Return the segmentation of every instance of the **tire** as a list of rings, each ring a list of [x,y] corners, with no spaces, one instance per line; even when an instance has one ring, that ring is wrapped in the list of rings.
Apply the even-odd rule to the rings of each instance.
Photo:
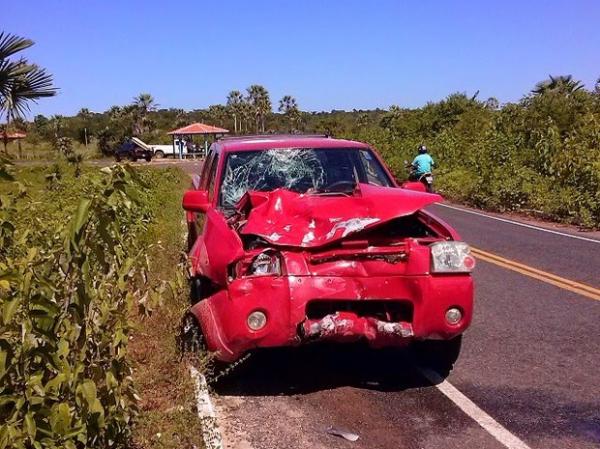
[[[188,253],[192,248],[195,243],[197,238],[197,234],[196,225],[195,223],[189,223],[188,221],[188,230],[187,237]]]
[[[145,159],[147,162],[151,162],[152,158],[152,155],[151,154],[147,154],[145,155]]]
[[[121,156],[119,154],[115,154],[115,161],[117,162],[121,162],[122,160]]]
[[[231,370],[233,366],[229,363],[220,361],[210,354],[206,345],[204,335],[200,326],[196,319],[191,313],[187,313],[182,320],[180,332],[178,337],[180,352],[184,355],[208,356],[209,360],[205,372],[208,383],[216,383]]]
[[[154,152],[154,157],[157,159],[163,159],[165,157],[165,153],[161,150],[158,150]]]
[[[190,279],[190,302],[192,306],[196,304],[211,295],[211,287],[210,280],[204,277],[196,276]]]
[[[428,340],[415,342],[413,348],[416,353],[416,358],[418,363],[421,367],[435,371],[444,378],[448,376],[460,354],[462,343],[462,334],[450,340]]]
[[[206,351],[206,347],[203,334],[201,328],[196,319],[191,313],[187,313],[182,320],[179,339],[181,353],[189,353],[196,354],[203,351]]]

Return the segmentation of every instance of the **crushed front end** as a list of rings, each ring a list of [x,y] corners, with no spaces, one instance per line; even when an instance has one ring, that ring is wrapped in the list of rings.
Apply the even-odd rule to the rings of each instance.
[[[343,342],[365,340],[374,347],[403,346],[414,340],[450,339],[461,334],[471,323],[473,300],[473,286],[470,274],[474,261],[466,244],[457,240],[457,235],[443,223],[421,210],[424,197],[430,203],[438,199],[435,195],[419,194],[419,200],[409,206],[384,207],[386,200],[367,187],[362,199],[348,198],[326,201],[304,198],[286,191],[250,196],[240,206],[241,214],[231,226],[242,236],[243,252],[228,264],[223,286],[212,295],[193,306],[192,310],[204,332],[208,348],[224,361],[233,361],[252,348],[296,345],[323,340]],[[366,199],[378,197],[361,210]],[[413,194],[401,193],[403,199]]]

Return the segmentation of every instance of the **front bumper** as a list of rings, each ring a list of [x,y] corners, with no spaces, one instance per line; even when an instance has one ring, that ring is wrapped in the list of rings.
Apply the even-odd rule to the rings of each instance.
[[[365,339],[373,346],[402,346],[414,339],[450,339],[464,332],[471,322],[473,301],[473,283],[470,275],[413,275],[409,276],[375,276],[367,277],[309,276],[256,277],[234,280],[227,288],[196,304],[191,310],[202,327],[209,350],[216,352],[218,358],[224,361],[233,361],[252,348],[296,345],[315,340],[330,339],[338,341],[350,341]],[[359,314],[352,311],[338,311],[317,317],[307,318],[307,306],[320,301],[367,302],[401,302],[410,306],[411,315],[396,322]],[[267,315],[266,325],[256,332],[247,326],[247,316],[258,309]],[[458,307],[464,316],[457,325],[449,325],[445,319],[445,314],[449,307]]]

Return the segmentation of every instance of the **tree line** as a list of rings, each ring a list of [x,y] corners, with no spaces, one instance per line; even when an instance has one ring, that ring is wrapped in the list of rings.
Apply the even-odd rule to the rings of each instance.
[[[478,94],[453,93],[441,101],[431,102],[419,108],[392,106],[387,109],[315,112],[302,111],[295,97],[287,95],[280,99],[275,113],[268,89],[260,85],[249,86],[244,93],[232,89],[224,99],[224,103],[189,111],[173,108],[160,108],[150,93],[139,94],[130,104],[112,107],[102,113],[83,108],[73,117],[37,115],[31,123],[20,118],[30,101],[55,94],[50,74],[23,59],[10,62],[10,56],[31,45],[31,41],[0,33],[0,111],[10,128],[28,131],[28,143],[36,147],[52,146],[67,157],[77,158],[70,143],[87,144],[92,142],[107,156],[127,137],[135,135],[150,143],[169,143],[168,131],[198,121],[230,129],[234,133],[267,132],[313,132],[367,141],[381,151],[399,179],[404,177],[404,160],[410,160],[419,144],[428,145],[438,163],[438,185],[447,196],[475,206],[498,210],[519,210],[588,227],[600,227],[600,79],[590,90],[570,75],[551,76],[533,86],[519,101],[503,104],[494,98],[480,99]]]

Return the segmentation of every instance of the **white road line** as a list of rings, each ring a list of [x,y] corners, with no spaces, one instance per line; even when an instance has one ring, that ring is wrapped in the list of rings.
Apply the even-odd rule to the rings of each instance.
[[[194,382],[196,396],[197,412],[202,424],[202,438],[206,449],[223,449],[223,444],[217,421],[216,413],[211,401],[206,380],[203,374],[199,372],[196,368],[190,365],[189,368],[191,377]]]
[[[500,443],[509,449],[531,449],[529,446],[516,436],[511,433],[504,427],[484,411],[446,380],[441,378],[438,373],[430,370],[421,368],[420,371],[433,385],[447,397],[465,413],[474,420]]]
[[[439,204],[439,203],[435,205],[447,208],[457,210],[462,212],[484,217],[486,218],[503,222],[518,226],[524,227],[553,234],[571,238],[589,242],[600,244],[600,240],[585,237],[552,230],[519,222],[511,220],[501,218],[470,210],[444,204]]]

